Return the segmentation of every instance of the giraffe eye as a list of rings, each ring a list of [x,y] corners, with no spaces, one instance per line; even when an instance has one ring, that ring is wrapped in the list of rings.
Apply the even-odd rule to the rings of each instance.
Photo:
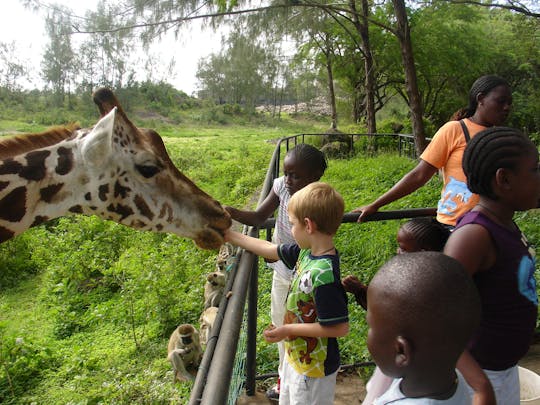
[[[157,166],[145,165],[135,165],[136,168],[142,176],[146,178],[150,178],[157,174],[160,170]]]

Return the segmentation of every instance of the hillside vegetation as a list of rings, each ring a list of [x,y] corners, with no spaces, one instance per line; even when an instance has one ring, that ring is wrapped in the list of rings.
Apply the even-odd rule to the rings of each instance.
[[[78,216],[61,218],[32,229],[0,246],[0,402],[7,404],[133,404],[186,403],[192,383],[173,384],[172,368],[165,358],[168,337],[177,324],[189,322],[197,325],[202,310],[204,275],[214,269],[217,252],[199,250],[191,241],[171,235],[140,232],[95,217]],[[254,208],[277,138],[302,133],[322,132],[328,123],[306,117],[271,119],[262,115],[243,115],[233,107],[213,106],[179,113],[173,121],[165,111],[142,115],[132,108],[130,113],[139,125],[153,128],[159,131],[175,164],[202,189],[226,205]],[[357,153],[349,159],[331,159],[323,180],[332,184],[344,195],[347,211],[368,202],[385,190],[415,165],[414,161],[393,153],[368,154],[358,145]],[[398,220],[363,224],[343,224],[338,232],[337,246],[342,256],[342,276],[354,273],[367,283],[376,271],[396,250],[395,234],[399,225]],[[340,342],[345,364],[367,360],[365,313],[350,299],[351,333]],[[394,208],[435,206],[440,187],[439,179],[435,178],[419,191],[387,207]],[[48,125],[75,120],[74,112],[60,112],[62,120],[47,120],[44,112],[41,121],[21,120],[0,121],[1,131],[39,131]],[[259,332],[268,326],[271,277],[261,260],[259,302]],[[258,339],[258,373],[274,372],[277,366],[277,348]],[[517,214],[516,219],[536,247],[540,241],[540,214],[530,212]],[[92,125],[97,114],[89,110],[81,124]],[[221,124],[211,116],[225,118]]]

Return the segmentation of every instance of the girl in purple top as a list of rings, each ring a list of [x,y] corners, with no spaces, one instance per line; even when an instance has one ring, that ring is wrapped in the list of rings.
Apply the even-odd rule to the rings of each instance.
[[[472,139],[465,150],[462,163],[469,189],[481,197],[477,206],[459,220],[444,249],[444,253],[460,261],[473,278],[480,294],[482,305],[482,317],[480,326],[472,337],[466,350],[458,362],[458,368],[474,391],[476,401],[486,404],[519,404],[519,381],[517,363],[527,353],[536,324],[538,299],[536,292],[534,251],[513,220],[514,212],[536,208],[540,199],[540,180],[538,150],[530,140],[516,129],[500,127],[492,127],[481,132]]]

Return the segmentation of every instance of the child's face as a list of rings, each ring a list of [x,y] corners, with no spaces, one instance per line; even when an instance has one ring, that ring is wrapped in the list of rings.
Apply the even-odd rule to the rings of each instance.
[[[285,178],[285,185],[290,195],[292,195],[299,190],[311,183],[319,180],[320,176],[316,173],[314,173],[308,169],[306,165],[302,162],[297,160],[295,156],[291,155],[292,156],[286,156],[284,160],[283,166]]]
[[[515,210],[522,211],[537,207],[540,200],[540,178],[538,152],[536,151],[532,151],[520,159],[518,166],[515,170],[510,171],[509,178],[512,188],[510,193],[515,204]]]
[[[399,228],[397,235],[397,241],[398,245],[397,254],[407,253],[420,251],[421,249],[418,247],[417,242],[411,234],[405,230]]]
[[[368,306],[366,319],[369,327],[367,338],[367,347],[374,361],[384,374],[393,377],[397,377],[395,363],[394,339],[397,335],[392,324],[390,315],[381,304],[385,299],[379,295],[378,286],[369,285],[367,295]]]
[[[295,216],[289,213],[288,218],[289,216],[289,221],[291,225],[291,233],[293,237],[301,249],[310,248],[308,239],[308,235],[305,224],[301,221]]]

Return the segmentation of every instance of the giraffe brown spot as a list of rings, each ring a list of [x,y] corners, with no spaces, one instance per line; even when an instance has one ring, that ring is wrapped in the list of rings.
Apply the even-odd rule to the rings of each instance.
[[[14,174],[19,173],[22,167],[22,165],[18,162],[12,159],[13,158],[8,158],[3,161],[2,165],[0,165],[0,175],[9,174]]]
[[[51,203],[54,196],[63,188],[64,184],[58,183],[60,184],[56,184],[45,187],[40,189],[40,199],[45,202],[50,203]]]
[[[127,195],[131,190],[132,189],[123,186],[117,181],[116,180],[114,187],[114,197],[118,197],[119,196],[123,199],[125,199]]]
[[[11,182],[0,182],[0,191],[4,190],[10,183]]]
[[[60,175],[64,175],[68,173],[72,170],[73,166],[73,153],[71,149],[63,147],[58,148],[58,158],[57,162],[56,173]]]
[[[152,220],[154,216],[153,212],[151,210],[142,196],[138,195],[136,195],[134,199],[135,204],[139,210],[141,214],[150,220]]]
[[[12,222],[17,222],[21,220],[24,216],[26,212],[26,187],[22,186],[14,189],[3,198],[0,202],[0,218]]]
[[[128,206],[123,205],[119,204],[115,206],[111,203],[106,209],[110,212],[116,213],[120,215],[122,220],[133,214],[133,210]]]
[[[81,206],[80,205],[76,205],[69,208],[68,211],[75,214],[82,214],[83,212],[83,210]]]
[[[88,192],[84,195],[85,200],[87,201],[91,201],[92,197],[91,198],[91,194],[92,193]]]
[[[5,228],[0,226],[0,242],[2,242],[6,241],[10,239],[14,236],[14,232],[9,230]]]
[[[171,222],[172,220],[173,215],[173,210],[171,206],[171,205],[166,202],[162,205],[159,216],[160,219],[165,218],[165,219],[167,222]]]
[[[161,224],[157,224],[156,226],[156,230],[158,231],[162,231],[163,229],[163,225]]]
[[[26,167],[22,168],[19,174],[23,179],[37,181],[44,179],[46,173],[45,160],[51,153],[49,150],[42,150],[40,151],[36,151],[30,152],[25,156],[28,164]]]
[[[99,186],[99,199],[102,201],[106,201],[107,199],[107,195],[109,192],[109,186],[108,184],[104,184],[104,185]]]
[[[30,227],[33,227],[41,224],[49,220],[49,218],[45,216],[36,216],[33,222]]]
[[[96,206],[90,206],[89,208],[94,211],[98,209],[97,208]]]

